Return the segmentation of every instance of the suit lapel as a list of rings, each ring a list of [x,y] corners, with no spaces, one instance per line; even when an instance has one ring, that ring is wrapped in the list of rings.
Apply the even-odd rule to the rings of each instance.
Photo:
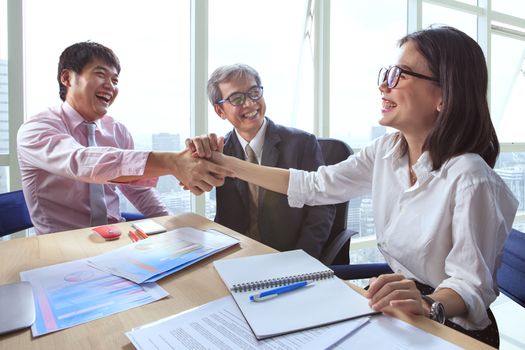
[[[281,140],[280,136],[276,129],[275,125],[268,117],[266,122],[268,123],[265,134],[265,139],[263,149],[261,164],[267,166],[274,167],[277,165],[279,158],[279,150],[278,145]],[[264,202],[264,198],[266,194],[266,189],[260,187],[259,194],[259,208],[261,208]]]

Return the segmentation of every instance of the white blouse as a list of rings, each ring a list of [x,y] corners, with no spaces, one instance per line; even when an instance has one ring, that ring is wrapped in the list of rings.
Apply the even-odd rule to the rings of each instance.
[[[315,173],[291,169],[288,196],[290,206],[317,205],[338,203],[371,192],[373,204],[378,247],[393,270],[435,288],[451,288],[463,298],[468,310],[467,316],[450,318],[454,322],[467,329],[482,329],[490,324],[486,311],[498,294],[496,271],[499,265],[503,244],[512,226],[518,202],[500,177],[476,154],[466,154],[455,157],[444,163],[439,170],[432,171],[432,163],[426,151],[413,167],[418,180],[414,186],[409,185],[408,156],[400,156],[399,142],[393,146],[393,133],[376,140],[357,154],[336,165],[320,167]]]

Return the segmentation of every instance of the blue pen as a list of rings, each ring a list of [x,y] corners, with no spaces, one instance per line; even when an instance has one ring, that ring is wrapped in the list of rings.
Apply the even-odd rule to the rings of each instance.
[[[282,294],[293,291],[297,289],[312,285],[313,285],[313,282],[303,281],[299,282],[269,290],[260,293],[255,295],[250,295],[250,300],[255,302],[267,300]]]

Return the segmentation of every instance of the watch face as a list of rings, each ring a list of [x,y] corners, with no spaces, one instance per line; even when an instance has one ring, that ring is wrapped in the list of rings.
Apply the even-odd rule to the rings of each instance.
[[[443,324],[445,323],[445,318],[444,307],[442,303],[438,302],[434,302],[431,306],[431,318],[437,322]]]

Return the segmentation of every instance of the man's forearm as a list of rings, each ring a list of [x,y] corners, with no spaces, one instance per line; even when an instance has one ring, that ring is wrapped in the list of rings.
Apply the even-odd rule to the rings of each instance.
[[[211,162],[205,159],[197,158],[193,157],[190,148],[180,152],[151,152],[148,157],[143,174],[139,176],[123,176],[112,180],[115,182],[128,182],[140,179],[152,178],[164,175],[173,175],[188,189],[193,193],[198,195],[205,191],[211,191],[214,186],[222,186],[224,183],[224,177],[233,175],[229,169]]]
[[[161,176],[166,175],[174,175],[175,172],[174,169],[176,166],[177,161],[180,156],[180,152],[150,152],[145,165],[143,175],[121,176],[117,178],[111,180],[111,182],[120,183],[127,183],[138,180],[148,178],[152,178]]]

